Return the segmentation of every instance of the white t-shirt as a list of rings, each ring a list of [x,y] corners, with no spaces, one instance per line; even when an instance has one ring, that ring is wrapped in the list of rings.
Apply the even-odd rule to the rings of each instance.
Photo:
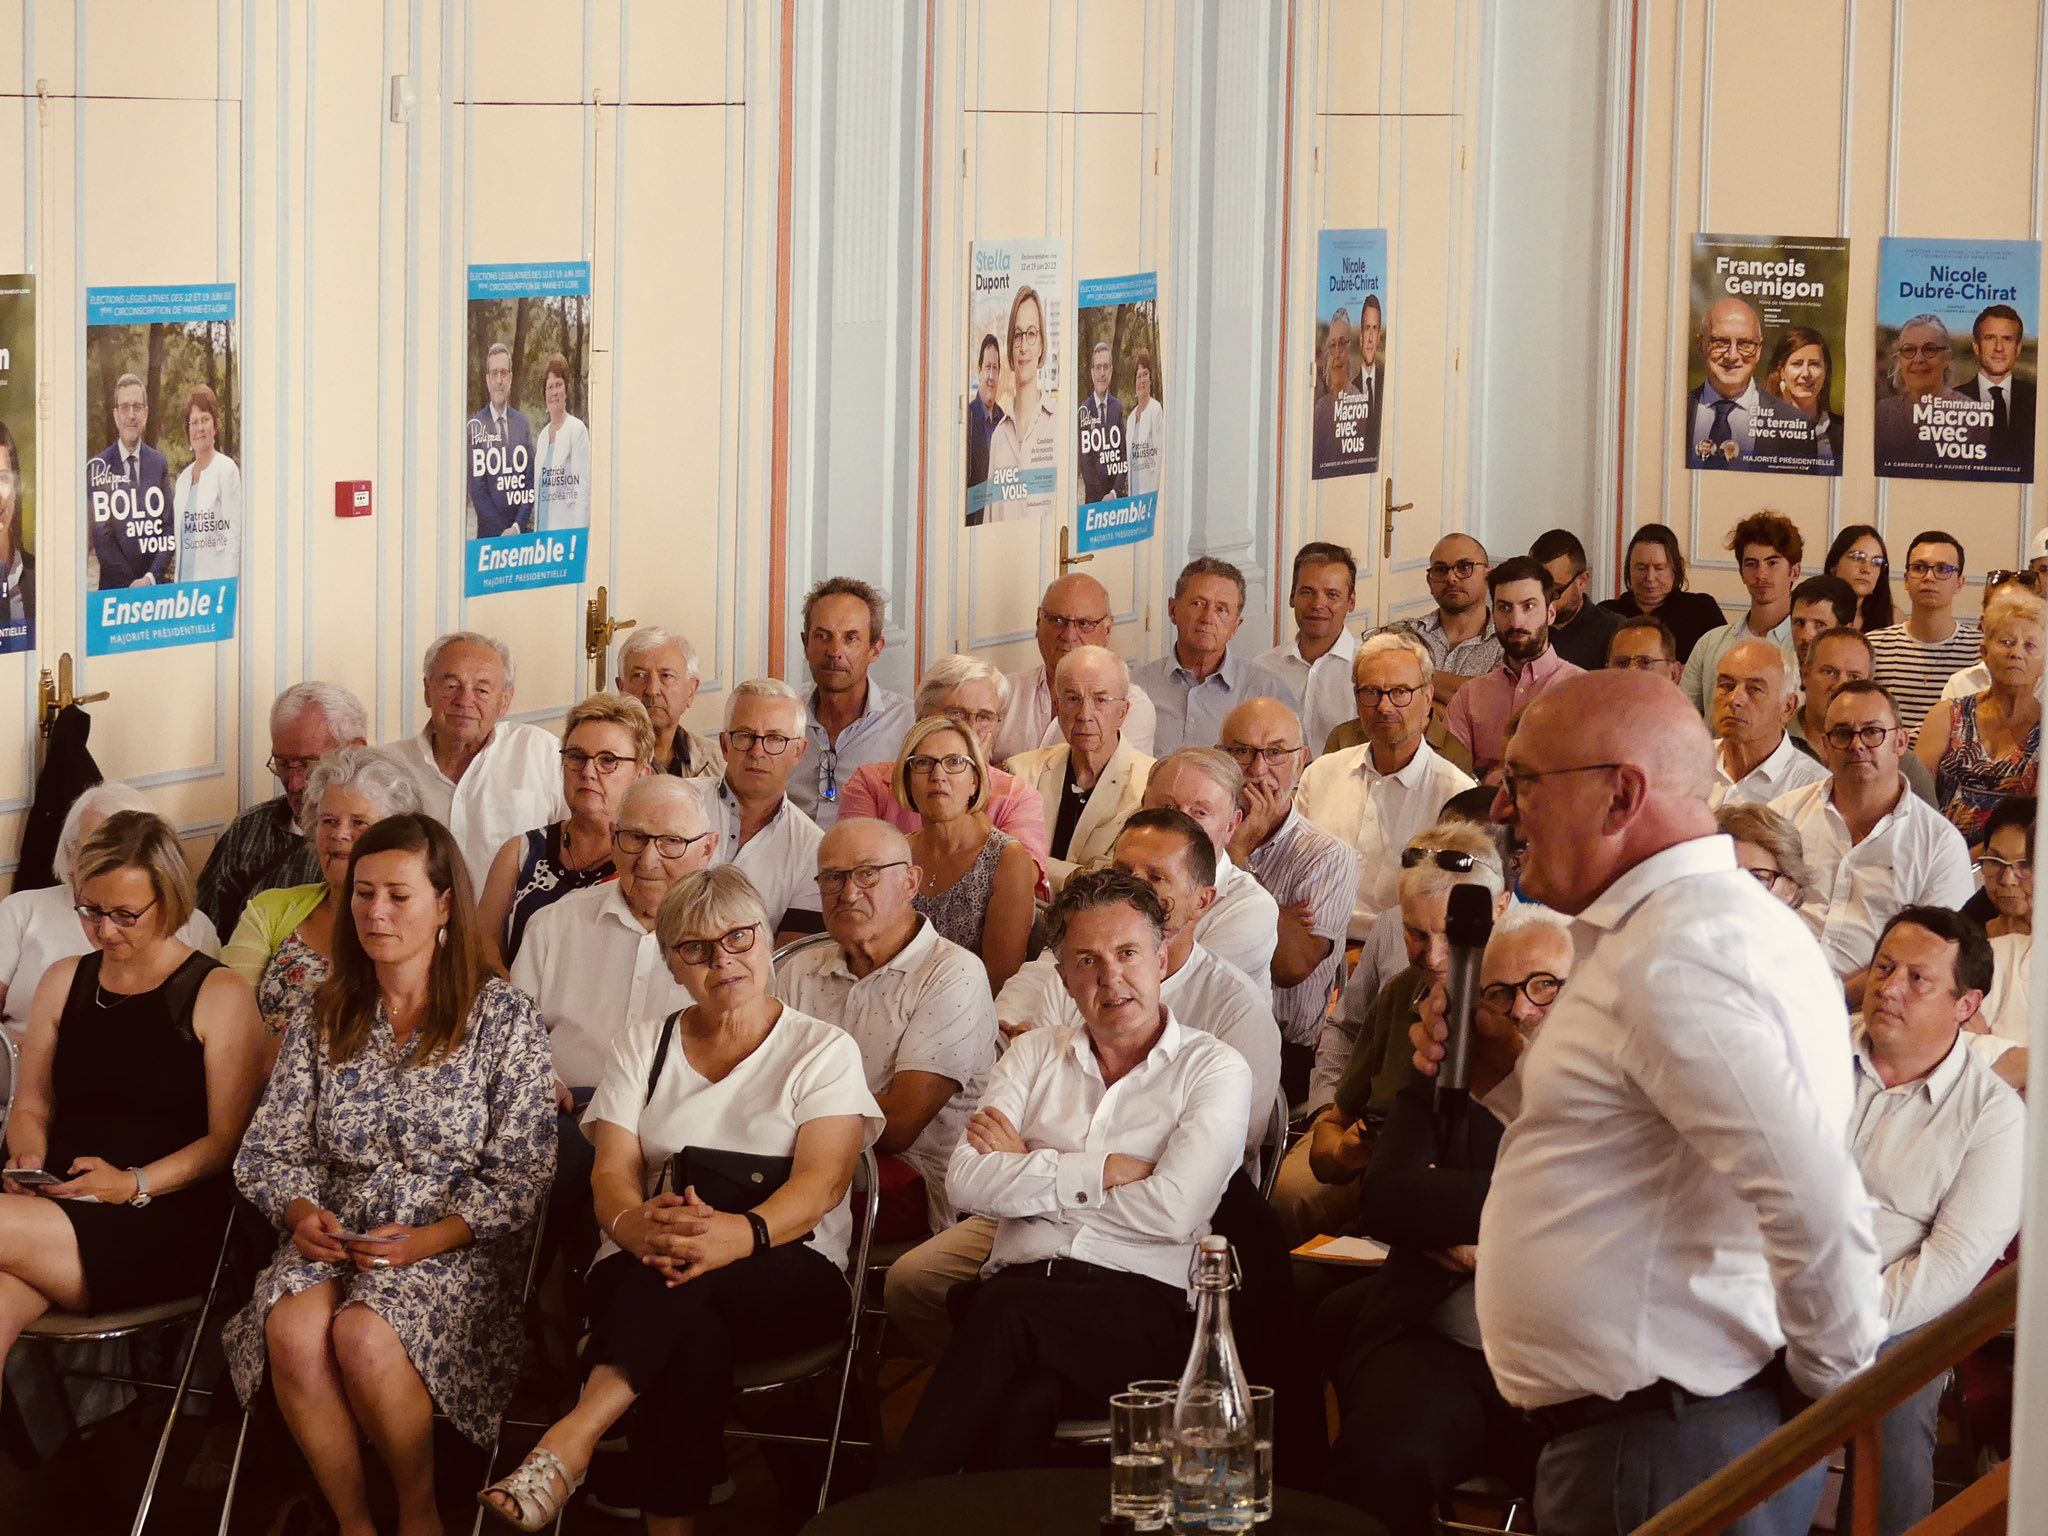
[[[867,1120],[861,1145],[872,1146],[885,1122],[865,1080],[860,1052],[852,1038],[835,1026],[786,1006],[760,1045],[716,1083],[705,1079],[690,1066],[678,1026],[651,1099],[646,1086],[666,1017],[638,1021],[620,1035],[583,1122],[587,1127],[601,1120],[638,1134],[645,1171],[643,1190],[649,1198],[662,1189],[669,1157],[689,1146],[767,1157],[792,1157],[798,1128],[813,1119],[856,1114]],[[822,1218],[808,1241],[843,1270],[852,1229],[850,1200]],[[619,1250],[607,1237],[597,1254],[600,1260]]]
[[[5,985],[4,1023],[18,1036],[24,1030],[35,992],[48,968],[63,958],[85,955],[93,949],[73,908],[76,898],[69,885],[62,885],[17,892],[0,901],[0,983]],[[217,958],[221,947],[210,920],[196,909],[175,937],[198,952]]]

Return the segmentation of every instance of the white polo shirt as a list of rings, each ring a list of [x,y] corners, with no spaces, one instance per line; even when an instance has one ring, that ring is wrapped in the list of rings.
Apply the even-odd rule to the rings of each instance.
[[[509,978],[532,998],[548,1028],[556,1078],[573,1089],[597,1086],[618,1034],[633,1021],[665,1016],[690,1004],[690,995],[674,980],[655,934],[640,924],[615,880],[568,894],[530,918]]]
[[[1474,786],[1475,781],[1421,739],[1411,760],[1394,774],[1381,774],[1372,764],[1370,743],[1333,752],[1308,765],[1297,788],[1297,804],[1303,815],[1352,849],[1357,858],[1357,891],[1348,935],[1359,942],[1366,938],[1377,914],[1397,905],[1401,853],[1417,834],[1437,821],[1445,801]]]
[[[1709,793],[1709,805],[1717,809],[1726,804],[1766,804],[1784,794],[1828,778],[1828,769],[1817,760],[1797,748],[1789,735],[1781,733],[1777,746],[1767,757],[1739,781],[1729,777],[1719,744],[1716,748],[1716,783]]]
[[[1974,894],[1975,885],[1967,847],[1958,831],[1935,809],[1912,793],[1901,778],[1898,802],[1860,843],[1853,843],[1845,821],[1833,804],[1831,777],[1769,802],[1798,832],[1815,891],[1802,908],[1836,974],[1845,979],[1868,967],[1885,924],[1904,907],[1923,904],[1959,910]]]
[[[732,864],[748,876],[761,896],[772,929],[781,929],[787,911],[821,912],[821,903],[816,884],[817,850],[824,836],[820,827],[785,795],[770,821],[743,845],[740,841],[741,819],[739,804],[726,781],[720,779],[716,798],[719,812],[720,851],[717,862]]]
[[[930,922],[920,918],[915,935],[893,959],[857,979],[837,943],[822,943],[801,950],[776,967],[773,991],[792,1008],[837,1025],[859,1046],[869,1091],[882,1094],[898,1072],[919,1071],[950,1079],[961,1087],[899,1156],[924,1178],[933,1232],[951,1224],[954,1215],[945,1198],[946,1164],[994,1063],[1000,1038],[986,972],[976,955],[942,937]]]
[[[558,738],[532,724],[500,722],[458,781],[448,777],[436,762],[428,726],[416,736],[389,744],[388,749],[407,768],[418,790],[422,812],[444,823],[462,854],[474,895],[480,894],[496,855],[507,841],[525,832],[566,818]]]

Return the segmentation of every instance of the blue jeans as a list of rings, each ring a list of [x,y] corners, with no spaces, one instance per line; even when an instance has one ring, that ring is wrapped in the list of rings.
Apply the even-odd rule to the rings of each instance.
[[[1752,1385],[1678,1409],[1650,1410],[1598,1423],[1551,1440],[1538,1462],[1535,1503],[1536,1521],[1544,1536],[1624,1536],[1764,1439],[1785,1420],[1777,1395],[1768,1385]],[[1824,1487],[1826,1466],[1820,1464],[1728,1529],[1735,1536],[1807,1536]]]
[[[1886,1416],[1880,1423],[1881,1467],[1879,1518],[1880,1536],[1901,1536],[1931,1513],[1933,1506],[1933,1468],[1939,1404],[1949,1373],[1943,1372]],[[1895,1350],[1918,1329],[1888,1340],[1879,1355]]]

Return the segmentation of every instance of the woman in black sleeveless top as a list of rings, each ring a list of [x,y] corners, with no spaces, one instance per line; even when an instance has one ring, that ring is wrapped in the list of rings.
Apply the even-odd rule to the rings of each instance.
[[[7,1177],[0,1199],[0,1273],[23,1283],[0,1287],[0,1359],[26,1324],[51,1308],[99,1314],[197,1294],[207,1285],[232,1195],[226,1172],[261,1087],[261,1027],[248,983],[174,938],[193,908],[193,882],[173,831],[152,813],[131,811],[110,816],[78,854],[74,887],[93,953],[52,966],[36,992],[23,1049],[20,1091],[7,1127]],[[63,1182],[33,1191],[11,1175],[43,1168]]]

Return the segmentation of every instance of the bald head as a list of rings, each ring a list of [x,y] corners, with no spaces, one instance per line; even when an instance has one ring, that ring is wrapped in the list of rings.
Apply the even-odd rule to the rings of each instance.
[[[820,868],[846,868],[868,863],[913,862],[912,850],[904,834],[888,822],[864,817],[849,817],[839,821],[826,833],[819,846],[818,860]]]
[[[1083,573],[1071,573],[1052,582],[1045,591],[1039,610],[1036,638],[1043,663],[1050,675],[1061,657],[1083,645],[1107,646],[1113,627],[1108,592],[1098,580]]]
[[[1265,696],[1246,700],[1232,709],[1220,723],[1217,745],[1235,761],[1247,786],[1258,785],[1283,796],[1291,796],[1307,760],[1303,730],[1295,711],[1282,702]]]
[[[1700,716],[1673,683],[1652,673],[1603,671],[1568,678],[1541,694],[1525,713],[1517,741],[1543,742],[1547,758],[1569,753],[1569,760],[1611,762],[1640,768],[1655,794],[1703,800],[1714,782],[1711,740]]]
[[[817,861],[823,923],[858,977],[891,960],[916,935],[919,919],[913,901],[923,879],[905,836],[889,824],[869,818],[847,818],[837,822],[819,843]]]
[[[1744,748],[1774,748],[1794,702],[1794,681],[1784,653],[1773,641],[1749,638],[1728,649],[1716,666],[1712,711],[1713,736],[1740,744]]]

